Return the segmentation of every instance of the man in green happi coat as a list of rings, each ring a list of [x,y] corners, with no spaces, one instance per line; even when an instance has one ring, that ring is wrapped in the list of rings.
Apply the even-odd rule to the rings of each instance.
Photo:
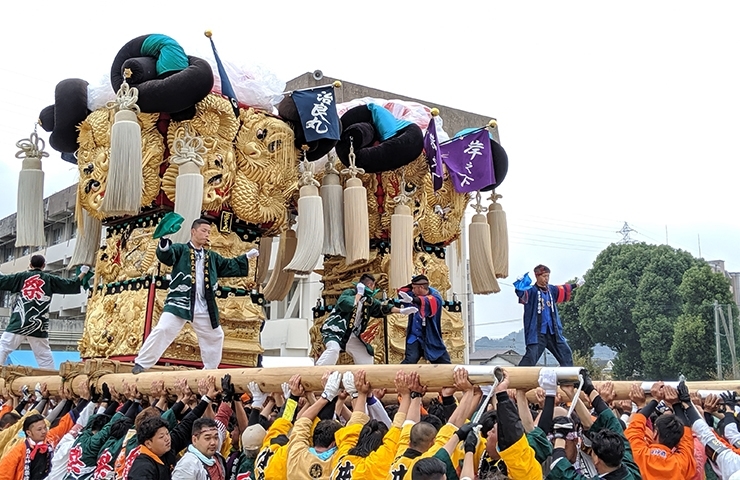
[[[29,271],[0,276],[0,290],[17,294],[7,328],[0,338],[0,365],[4,364],[9,354],[18,348],[23,341],[29,342],[40,369],[55,370],[55,365],[48,339],[49,323],[48,313],[53,294],[81,294],[82,281],[91,269],[87,266],[81,266],[79,275],[71,279],[67,279],[44,272],[46,265],[44,256],[36,254],[31,257]]]
[[[177,336],[186,322],[191,322],[198,339],[204,369],[217,369],[221,361],[224,338],[224,332],[219,323],[219,315],[215,299],[219,277],[242,277],[248,275],[248,259],[258,256],[258,250],[253,249],[245,254],[232,259],[227,259],[206,248],[209,242],[211,223],[204,219],[196,219],[191,226],[191,239],[187,244],[173,243],[165,236],[161,237],[156,253],[158,260],[172,269],[169,290],[159,322],[146,339],[136,359],[132,373],[138,374],[152,367]]]
[[[373,364],[373,347],[369,344],[372,339],[366,329],[371,318],[380,318],[392,313],[399,313],[405,315],[411,315],[419,310],[415,307],[411,306],[403,308],[398,308],[389,303],[383,303],[374,298],[375,279],[373,275],[366,273],[361,276],[359,281],[355,287],[344,290],[338,299],[331,313],[322,326],[321,333],[326,348],[315,365],[333,365],[337,363],[340,352],[345,349],[353,358],[356,365]]]

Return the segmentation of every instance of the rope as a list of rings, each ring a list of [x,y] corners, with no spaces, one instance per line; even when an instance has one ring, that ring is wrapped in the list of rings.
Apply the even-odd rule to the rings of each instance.
[[[15,155],[16,158],[21,159],[29,158],[38,159],[49,157],[49,153],[44,151],[45,147],[45,143],[43,139],[39,138],[36,132],[36,127],[34,127],[34,132],[30,134],[29,138],[20,140],[16,143],[16,147],[20,149]]]
[[[356,157],[354,152],[353,141],[353,137],[350,136],[350,143],[349,162],[350,164],[348,168],[342,170],[341,173],[345,175],[350,175],[353,179],[359,174],[363,174],[365,173],[364,169],[360,168],[356,166]]]
[[[392,199],[396,204],[405,205],[409,203],[413,200],[412,195],[416,192],[417,188],[414,186],[412,192],[406,193],[406,187],[407,183],[405,179],[405,166],[401,175],[401,180],[399,189],[399,194]]]
[[[474,206],[473,207],[475,210],[477,214],[481,214],[483,212],[487,211],[487,208],[482,205],[481,202],[481,194],[480,192],[476,192],[475,200],[476,202]],[[495,204],[495,199],[494,202]]]
[[[186,124],[185,135],[176,139],[173,143],[173,153],[169,161],[177,165],[182,165],[188,162],[192,162],[199,167],[204,167],[204,162],[203,157],[207,152],[202,138],[190,135],[189,129]]]
[[[494,203],[497,203],[497,200],[503,198],[503,196],[499,194],[496,193],[495,190],[492,190],[491,193],[489,200]],[[480,195],[480,193],[477,194]]]
[[[138,89],[135,87],[130,87],[126,81],[132,74],[130,70],[126,69],[124,72],[124,80],[116,95],[115,100],[107,102],[106,106],[110,109],[116,109],[117,111],[126,110],[133,110],[136,114],[140,113],[140,109],[136,103],[138,99]]]
[[[300,176],[299,177],[299,186],[305,186],[312,185],[318,188],[320,185],[319,181],[314,178],[313,165],[307,160],[306,155],[306,151],[308,150],[308,146],[305,145],[302,147],[303,151],[303,157],[299,165]]]

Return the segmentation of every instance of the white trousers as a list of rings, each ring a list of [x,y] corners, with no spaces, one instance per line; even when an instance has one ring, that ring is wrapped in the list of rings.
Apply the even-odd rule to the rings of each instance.
[[[155,365],[165,351],[175,339],[185,324],[186,320],[166,311],[161,316],[158,323],[146,339],[134,362],[147,370]],[[216,369],[221,362],[224,339],[224,333],[222,327],[212,328],[210,317],[207,313],[195,313],[193,317],[192,326],[196,334],[201,353],[202,360],[205,369]]]
[[[0,365],[4,365],[9,354],[16,350],[25,341],[30,345],[40,369],[56,370],[48,338],[41,338],[37,337],[20,335],[8,332],[4,332],[0,338]]]
[[[352,356],[356,365],[370,365],[374,363],[374,357],[368,353],[365,345],[358,337],[353,334],[351,334],[346,346],[345,351]],[[336,341],[330,341],[326,344],[326,348],[322,354],[316,362],[316,365],[336,365],[341,351],[340,346]]]

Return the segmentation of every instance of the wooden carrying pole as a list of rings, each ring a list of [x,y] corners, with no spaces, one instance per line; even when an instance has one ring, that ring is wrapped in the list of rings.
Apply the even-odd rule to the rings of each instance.
[[[333,366],[254,368],[211,370],[174,370],[170,367],[158,367],[136,376],[130,373],[107,373],[129,368],[126,364],[114,369],[88,361],[84,369],[70,370],[63,376],[56,372],[19,367],[13,368],[5,367],[0,382],[17,395],[24,384],[32,388],[38,383],[46,383],[51,394],[59,394],[64,386],[71,388],[80,396],[91,381],[100,390],[104,382],[122,392],[122,382],[135,383],[142,394],[148,394],[154,381],[163,381],[166,388],[173,388],[176,380],[186,378],[191,389],[197,389],[197,381],[211,374],[219,379],[229,373],[237,391],[247,392],[249,382],[256,381],[263,392],[280,392],[282,383],[287,382],[294,374],[299,374],[306,391],[322,391],[322,377],[325,372],[365,370],[368,380],[374,388],[385,388],[389,390],[388,397],[393,397],[395,375],[400,370],[419,373],[421,384],[426,385],[429,392],[438,392],[441,388],[454,385],[453,374],[456,368],[466,368],[471,382],[476,385],[493,385],[495,377],[500,379],[502,370],[506,370],[510,380],[509,388],[528,390],[528,399],[533,400],[533,389],[537,387],[541,367],[506,367],[479,365],[377,365],[357,366],[353,365]],[[702,382],[686,382],[692,392],[697,391],[703,396],[728,390],[740,393],[740,381],[706,381]],[[578,384],[580,367],[560,367],[555,369],[560,384]],[[613,383],[617,401],[629,399],[629,392],[633,382],[617,381]],[[642,389],[648,395],[653,382],[641,382]],[[669,385],[676,386],[677,382],[665,382]],[[594,381],[597,388],[602,382]]]

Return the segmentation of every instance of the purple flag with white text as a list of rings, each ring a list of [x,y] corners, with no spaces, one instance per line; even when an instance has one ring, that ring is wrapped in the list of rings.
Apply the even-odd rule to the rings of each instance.
[[[424,138],[424,151],[427,158],[433,181],[433,187],[435,191],[442,187],[443,180],[443,170],[441,154],[438,137],[436,129],[436,117],[432,116]]]
[[[450,177],[457,193],[467,193],[481,190],[495,183],[492,154],[488,129],[482,128],[468,134],[454,138],[440,145],[441,157],[449,172]]]

